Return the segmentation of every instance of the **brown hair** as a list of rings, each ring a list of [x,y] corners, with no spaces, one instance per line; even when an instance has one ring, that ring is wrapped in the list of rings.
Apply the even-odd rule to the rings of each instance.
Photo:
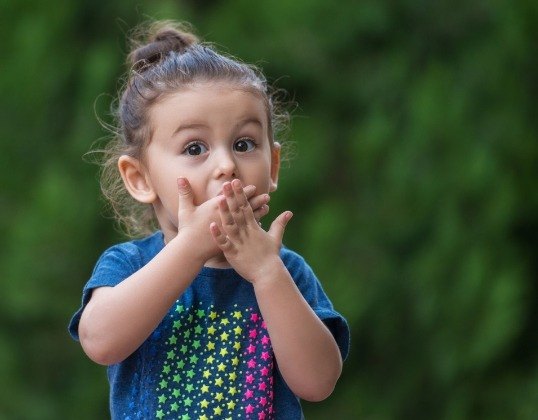
[[[165,95],[176,92],[182,88],[196,82],[224,81],[255,93],[265,102],[269,123],[269,137],[273,142],[284,131],[289,120],[287,112],[281,110],[268,86],[266,79],[258,68],[241,62],[237,59],[217,52],[214,47],[201,42],[186,25],[168,21],[163,21],[141,27],[131,41],[132,49],[127,58],[128,72],[125,85],[120,91],[114,117],[113,137],[105,148],[101,174],[101,190],[108,201],[120,226],[129,237],[140,236],[152,232],[157,226],[152,206],[139,203],[131,197],[125,188],[117,167],[118,158],[122,155],[128,155],[141,160],[152,133],[149,118],[150,107]]]

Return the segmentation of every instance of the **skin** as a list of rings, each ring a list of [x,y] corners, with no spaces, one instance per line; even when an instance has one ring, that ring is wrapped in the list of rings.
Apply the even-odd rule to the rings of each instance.
[[[165,238],[166,246],[148,264],[115,287],[103,287],[95,290],[82,315],[79,327],[80,342],[90,358],[98,363],[107,365],[121,362],[138,348],[158,325],[175,301],[190,285],[203,266],[231,267],[252,284],[259,307],[268,329],[279,369],[291,390],[302,399],[318,401],[330,395],[341,373],[342,363],[340,353],[333,336],[304,299],[279,256],[285,226],[292,216],[291,212],[284,212],[275,219],[267,232],[256,221],[268,212],[269,193],[277,189],[281,147],[270,139],[266,110],[260,97],[248,91],[220,83],[200,83],[164,97],[150,112],[153,134],[142,161],[126,156],[120,157],[118,165],[126,187],[132,196],[140,202],[152,204]]]

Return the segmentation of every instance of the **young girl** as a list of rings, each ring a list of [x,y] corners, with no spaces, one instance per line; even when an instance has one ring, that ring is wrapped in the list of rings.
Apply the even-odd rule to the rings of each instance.
[[[117,134],[104,169],[104,190],[123,220],[132,230],[151,220],[146,210],[150,209],[160,229],[144,238],[110,247],[100,258],[83,292],[82,304],[68,327],[92,361],[108,366],[112,419],[158,418],[183,419],[235,418],[266,419],[302,419],[300,400],[319,401],[330,395],[341,373],[342,361],[348,353],[349,331],[345,319],[336,312],[311,269],[300,256],[282,246],[283,232],[292,215],[288,210],[277,217],[266,232],[257,221],[268,213],[269,192],[276,191],[280,164],[280,146],[274,138],[279,119],[263,76],[253,67],[216,52],[212,47],[199,43],[195,36],[169,23],[152,26],[147,42],[136,44],[130,56],[131,72],[119,102]],[[141,208],[121,207],[120,184]]]

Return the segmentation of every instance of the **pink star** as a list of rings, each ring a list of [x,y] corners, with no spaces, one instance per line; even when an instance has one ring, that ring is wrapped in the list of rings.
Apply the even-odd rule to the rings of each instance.
[[[259,318],[257,313],[252,313],[250,319],[251,321],[256,322],[258,321],[258,317]]]
[[[265,397],[261,397],[260,399],[260,403],[263,407],[264,406],[267,404],[267,399]]]
[[[251,405],[249,403],[245,409],[247,414],[253,413],[254,409],[255,408]]]
[[[249,335],[250,338],[256,338],[257,336],[257,331],[255,329],[251,329],[253,330],[250,330]]]
[[[268,371],[267,367],[263,367],[260,371],[263,376],[268,376],[269,370]]]
[[[270,405],[268,410],[270,414],[274,413],[273,406],[272,404]]]
[[[267,386],[264,382],[263,382],[259,384],[259,388],[257,389],[264,391],[266,390]]]
[[[259,413],[258,414],[258,420],[264,420],[266,418],[266,414],[262,412],[261,412]]]
[[[262,345],[263,343],[264,345],[269,343],[270,342],[270,338],[266,335],[264,335],[264,336],[261,341],[262,341]]]
[[[253,375],[249,375],[246,377],[246,381],[249,383],[251,383],[255,380],[254,379]]]
[[[250,368],[254,368],[256,367],[256,363],[254,359],[250,359],[247,363],[248,367]]]
[[[248,353],[254,353],[256,349],[255,346],[254,347],[251,343],[248,348],[246,349],[248,349]]]
[[[250,389],[246,391],[245,394],[245,398],[247,398],[247,399],[252,397],[253,395],[252,389],[251,391]]]
[[[261,325],[262,327],[262,328],[266,329],[266,324],[264,320]]]
[[[270,357],[268,352],[262,352],[261,358],[265,360],[268,360]]]

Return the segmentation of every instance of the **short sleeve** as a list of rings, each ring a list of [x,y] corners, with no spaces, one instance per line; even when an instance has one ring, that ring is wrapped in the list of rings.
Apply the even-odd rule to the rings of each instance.
[[[345,360],[349,352],[350,340],[350,332],[348,324],[345,318],[335,310],[332,303],[324,291],[322,286],[311,268],[301,256],[283,247],[281,253],[281,257],[283,261],[303,296],[317,315],[329,329],[333,335],[342,355],[342,359]]]
[[[79,341],[78,329],[80,318],[85,307],[89,301],[93,290],[100,287],[114,287],[139,269],[140,263],[140,256],[135,247],[130,248],[126,247],[115,246],[105,251],[99,259],[88,282],[86,284],[83,289],[81,306],[74,314],[69,324],[68,330],[72,338]]]

